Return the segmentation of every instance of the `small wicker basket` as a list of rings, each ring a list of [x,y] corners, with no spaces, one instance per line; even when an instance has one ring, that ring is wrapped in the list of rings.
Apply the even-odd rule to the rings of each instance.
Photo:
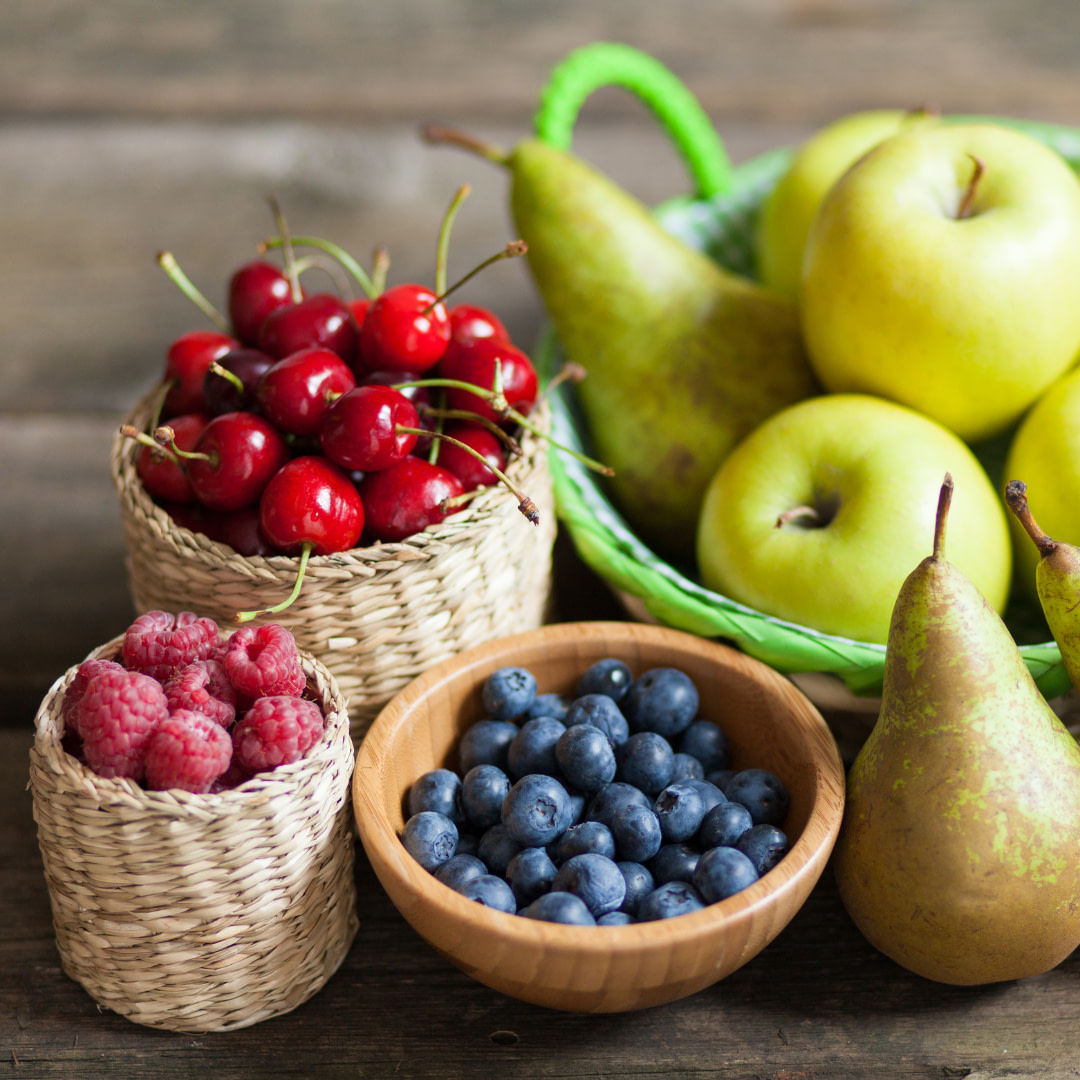
[[[301,595],[287,610],[258,622],[276,621],[291,630],[300,648],[319,658],[335,676],[348,702],[353,738],[357,744],[378,711],[405,685],[429,667],[475,645],[541,625],[548,613],[556,516],[545,439],[526,431],[521,440],[522,453],[507,466],[507,475],[539,506],[540,526],[529,525],[504,487],[490,487],[440,524],[401,542],[380,544],[310,559]],[[137,610],[194,611],[228,626],[237,611],[267,608],[287,596],[295,583],[297,557],[242,557],[229,547],[180,526],[148,496],[134,468],[138,444],[118,433],[112,449],[111,470],[120,501],[130,587]],[[151,420],[153,392],[137,405],[126,422],[143,431]],[[530,418],[544,432],[550,425],[549,404],[541,397]]]
[[[354,875],[354,826],[349,789],[354,759],[345,701],[332,675],[316,659],[300,654],[309,685],[326,714],[326,735],[304,758],[216,795],[144,790],[128,779],[103,779],[63,750],[61,704],[76,667],[55,682],[38,711],[30,764],[30,787],[62,968],[100,1004],[140,1024],[175,1031],[209,1032],[241,1028],[290,1011],[319,991],[342,962],[358,929]],[[91,657],[116,657],[122,637],[92,652]]]

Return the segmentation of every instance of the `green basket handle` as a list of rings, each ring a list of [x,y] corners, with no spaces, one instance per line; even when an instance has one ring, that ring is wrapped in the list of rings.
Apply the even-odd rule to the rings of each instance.
[[[543,141],[559,149],[569,150],[578,113],[589,95],[605,85],[618,85],[636,94],[652,111],[673,140],[696,185],[696,198],[705,199],[730,191],[733,181],[732,166],[721,139],[697,99],[675,75],[656,59],[630,46],[618,43],[596,42],[570,52],[552,71],[541,96],[534,122],[536,134]]]

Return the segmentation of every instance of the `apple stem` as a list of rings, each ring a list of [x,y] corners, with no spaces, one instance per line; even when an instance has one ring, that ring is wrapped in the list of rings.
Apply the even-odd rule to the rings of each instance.
[[[293,247],[288,231],[287,224],[276,195],[272,194],[267,198],[281,239],[286,265],[286,273],[290,282],[293,304],[299,303],[303,298]]]
[[[270,615],[277,614],[289,607],[296,600],[299,595],[314,544],[310,541],[305,541],[302,547],[296,579],[292,591],[286,599],[275,605],[266,609],[238,612],[233,617],[234,623],[246,623],[262,615]]]
[[[1005,502],[1028,534],[1043,557],[1051,555],[1059,545],[1040,528],[1031,513],[1026,496],[1026,484],[1021,481],[1008,481],[1005,490]]]
[[[232,332],[225,318],[190,280],[180,267],[173,254],[168,251],[159,251],[156,256],[157,263],[184,294],[189,299],[220,329],[227,334]]]
[[[498,261],[523,255],[527,252],[527,244],[521,239],[508,242],[504,249],[487,258],[448,288],[445,285],[445,273],[441,283],[436,282],[436,298],[422,310],[422,314],[427,314],[438,304],[444,302],[446,298],[486,268]]]
[[[444,143],[454,145],[474,153],[496,164],[505,166],[509,164],[510,156],[507,152],[479,138],[457,129],[429,123],[422,128],[422,135],[425,140],[432,143]]]
[[[246,394],[246,389],[241,379],[233,372],[223,366],[216,360],[211,362],[208,368],[209,371],[225,379],[233,385],[236,390],[242,394]]]
[[[170,460],[179,467],[183,467],[180,459],[168,446],[159,443],[148,435],[129,424],[123,424],[119,430],[122,435],[152,449],[160,456]]]
[[[774,527],[778,529],[793,521],[802,520],[814,526],[819,525],[821,521],[820,514],[816,507],[808,505],[802,505],[788,509],[778,515]]]
[[[367,297],[374,298],[381,290],[377,289],[371,278],[351,255],[338,245],[330,241],[311,236],[301,236],[289,238],[283,234],[263,240],[258,246],[259,253],[264,253],[269,250],[284,247],[294,248],[298,246],[311,247],[321,250],[333,257],[355,278]]]
[[[957,220],[963,220],[972,215],[976,192],[979,184],[985,172],[985,165],[979,158],[969,154],[968,156],[974,164],[972,176],[967,186],[957,214]]]
[[[453,222],[460,207],[471,192],[471,187],[467,184],[463,184],[458,188],[447,209],[440,227],[437,243],[435,273],[434,279],[436,296],[439,297],[446,292],[447,266],[450,236]]]
[[[936,514],[933,553],[933,559],[942,561],[945,557],[946,524],[951,504],[954,487],[954,483],[950,473],[946,472],[940,491]]]

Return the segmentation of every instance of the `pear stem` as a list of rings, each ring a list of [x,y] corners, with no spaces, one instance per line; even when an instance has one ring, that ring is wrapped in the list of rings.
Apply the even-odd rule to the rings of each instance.
[[[308,541],[303,544],[296,579],[292,591],[286,599],[269,608],[260,610],[237,612],[232,619],[236,623],[244,623],[249,622],[261,615],[276,614],[288,608],[296,599],[299,595],[306,571],[310,555],[314,546],[312,542]]]
[[[948,515],[950,509],[954,485],[951,474],[947,472],[940,490],[935,522],[933,554],[934,559],[942,561],[945,557],[945,549],[946,527]]]
[[[479,138],[457,129],[429,123],[422,128],[422,135],[425,140],[432,143],[446,143],[460,147],[478,155],[498,165],[509,166],[510,155],[505,151]]]
[[[965,192],[957,214],[957,220],[963,220],[972,215],[975,196],[979,184],[985,172],[985,165],[979,158],[969,154],[968,156],[974,164],[974,170]]]
[[[1009,508],[1023,527],[1043,557],[1051,555],[1059,545],[1039,527],[1029,508],[1026,495],[1026,484],[1021,481],[1009,481],[1005,489],[1005,500]]]
[[[191,281],[180,267],[173,254],[168,251],[159,251],[156,257],[156,261],[182,293],[189,299],[221,330],[225,333],[231,332],[228,322]]]
[[[821,521],[820,514],[815,506],[803,505],[788,509],[779,515],[775,523],[775,528],[780,528],[792,521],[802,520],[813,526],[819,525]]]

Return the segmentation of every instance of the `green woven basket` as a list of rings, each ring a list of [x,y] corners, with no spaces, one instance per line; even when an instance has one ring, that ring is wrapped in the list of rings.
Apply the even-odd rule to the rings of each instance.
[[[661,559],[636,536],[606,493],[601,479],[570,457],[556,452],[550,456],[558,515],[583,561],[613,589],[630,612],[700,636],[725,638],[748,654],[787,674],[818,672],[838,676],[855,695],[877,696],[881,688],[886,647],[826,634],[764,614],[702,587],[692,567],[677,567]],[[735,272],[753,276],[752,241],[758,209],[787,166],[792,151],[777,148],[732,169],[712,128],[703,133],[698,114],[690,135],[677,125],[698,107],[686,101],[686,90],[652,60],[626,48],[600,43],[573,53],[554,71],[537,116],[538,135],[566,148],[577,109],[588,92],[607,82],[622,85],[643,97],[674,137],[696,182],[697,194],[668,201],[655,211],[664,228]],[[1005,618],[1041,691],[1049,698],[1063,694],[1071,685],[1055,645],[1036,606],[1016,597]],[[554,438],[582,451],[589,452],[588,434],[571,387],[562,384],[552,392]],[[981,119],[1019,128],[1057,150],[1075,168],[1080,167],[1080,130],[1003,118],[956,116],[949,121]],[[538,344],[535,357],[543,379],[560,367],[558,342],[549,330]],[[995,482],[1003,457],[1003,441],[975,448]]]

